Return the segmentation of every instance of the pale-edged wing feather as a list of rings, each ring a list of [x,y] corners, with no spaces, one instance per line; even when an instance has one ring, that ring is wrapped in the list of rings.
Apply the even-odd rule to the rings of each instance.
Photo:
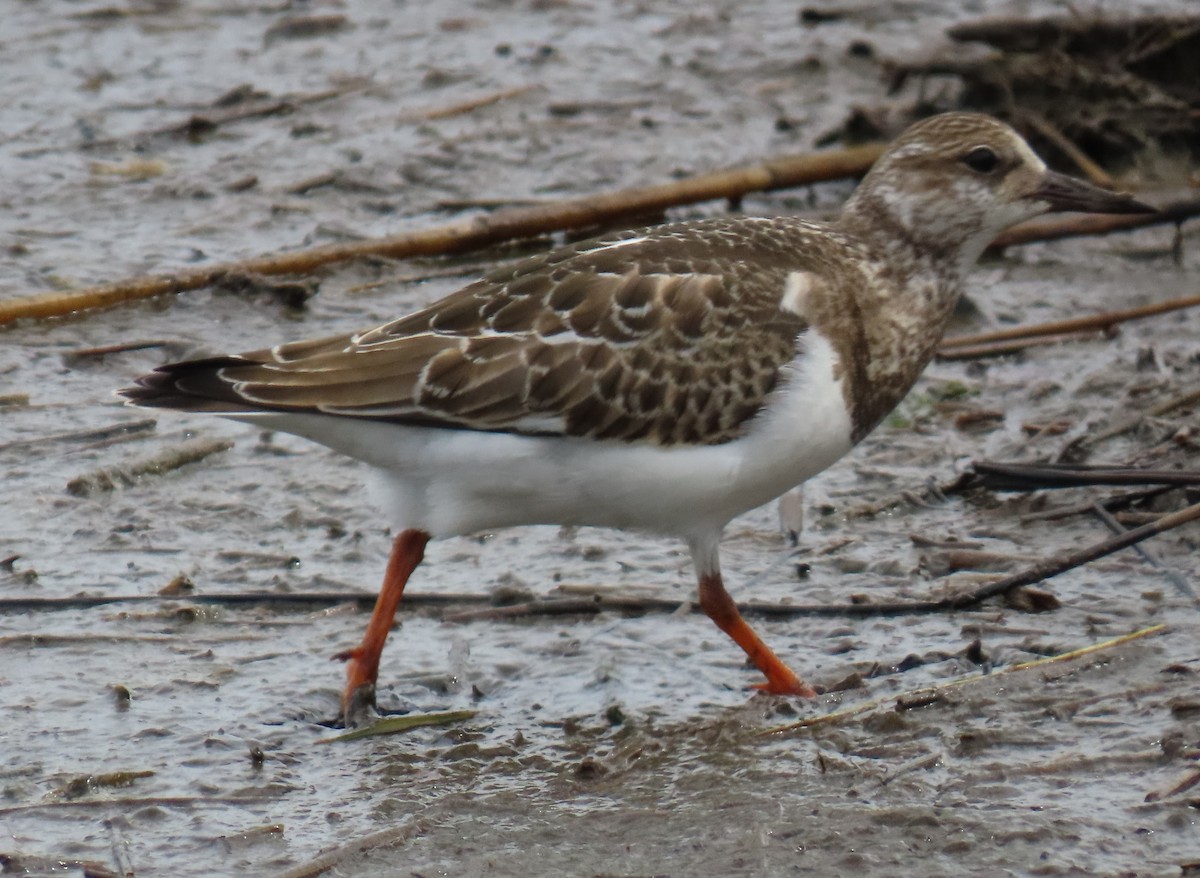
[[[753,225],[742,219],[703,221],[605,237],[558,249],[497,271],[426,308],[363,333],[293,343],[240,355],[170,364],[143,378],[122,393],[136,404],[233,414],[260,411],[312,411],[341,416],[468,429],[654,442],[661,445],[722,443],[738,436],[746,421],[760,410],[807,326],[804,316],[779,306],[788,275],[799,267],[783,226],[768,220]]]

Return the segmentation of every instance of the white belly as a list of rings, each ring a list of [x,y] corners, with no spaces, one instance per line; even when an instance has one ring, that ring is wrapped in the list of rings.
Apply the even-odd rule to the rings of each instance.
[[[378,472],[385,507],[396,529],[418,528],[440,537],[526,524],[563,524],[638,529],[683,536],[718,531],[733,517],[770,500],[832,464],[850,449],[851,425],[839,382],[834,379],[835,358],[829,343],[812,331],[804,335],[804,354],[788,366],[768,408],[753,420],[742,437],[722,445],[666,448],[633,443],[415,427],[311,414],[274,414],[247,416],[239,419],[304,436],[373,465]]]

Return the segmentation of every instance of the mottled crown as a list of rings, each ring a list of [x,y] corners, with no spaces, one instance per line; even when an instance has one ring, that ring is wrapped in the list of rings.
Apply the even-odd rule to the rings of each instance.
[[[984,144],[1025,143],[1020,135],[1008,125],[993,117],[974,113],[957,112],[936,115],[914,123],[893,141],[885,157],[893,161],[919,155],[955,158],[978,145]],[[882,161],[876,167],[885,166]]]

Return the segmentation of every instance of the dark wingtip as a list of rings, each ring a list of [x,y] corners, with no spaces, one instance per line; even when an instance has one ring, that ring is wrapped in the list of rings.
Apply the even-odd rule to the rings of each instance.
[[[219,377],[220,370],[228,366],[245,365],[245,360],[227,356],[165,364],[135,379],[133,384],[115,391],[117,396],[132,405],[145,408],[158,408],[197,412],[227,413],[250,410],[238,396],[230,384]]]
[[[115,394],[129,403],[147,407],[162,407],[162,400],[177,395],[170,367],[161,367],[153,372],[142,375],[136,378],[133,385],[116,390]]]

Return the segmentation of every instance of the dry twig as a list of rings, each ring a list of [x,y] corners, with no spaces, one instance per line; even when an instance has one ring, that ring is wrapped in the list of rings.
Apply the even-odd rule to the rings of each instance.
[[[1059,463],[1008,463],[989,461],[973,461],[971,465],[973,473],[967,475],[964,485],[959,487],[980,488],[996,491],[1019,491],[1046,490],[1107,485],[1149,485],[1183,487],[1200,485],[1200,472],[1187,470],[1156,470],[1138,467],[1103,465],[1086,465]]]
[[[1127,231],[1155,225],[1180,222],[1200,215],[1200,198],[1191,198],[1173,202],[1161,208],[1157,214],[1119,215],[1086,214],[1063,217],[1050,217],[1027,222],[1008,230],[997,238],[989,247],[990,252],[1000,251],[1008,247],[1075,237],[1104,235],[1119,231]]]
[[[1200,518],[1200,502],[1083,549],[1054,556],[968,592],[933,600],[851,604],[807,605],[748,602],[737,605],[743,614],[780,618],[813,617],[878,617],[964,610],[1017,588],[1045,580]],[[451,615],[445,618],[455,621],[542,616],[592,614],[607,611],[636,612],[677,612],[686,602],[665,598],[596,595],[590,598],[546,599],[511,606]],[[193,603],[244,604],[264,603],[333,605],[354,602],[365,608],[374,605],[374,594],[251,594],[189,595],[186,600]],[[150,603],[177,598],[144,595],[140,596],[83,596],[59,599],[33,598],[0,598],[0,612],[67,609],[123,602]],[[494,603],[490,595],[431,595],[407,594],[402,606],[409,607],[421,604]]]
[[[1093,502],[1097,502],[1109,511],[1126,508],[1134,503],[1153,498],[1171,490],[1170,485],[1142,491],[1136,491],[1114,496],[1098,501],[1087,501],[1058,507],[1024,515],[1020,519],[1020,524],[1024,525],[1040,521],[1049,521],[1092,512]],[[1152,520],[1156,520],[1162,516],[1156,513]]]
[[[703,174],[684,180],[637,189],[512,209],[387,238],[332,244],[309,249],[184,270],[171,274],[142,276],[63,293],[42,293],[13,298],[0,303],[0,327],[23,318],[61,317],[80,311],[211,286],[219,276],[231,273],[271,275],[309,273],[323,266],[369,256],[397,258],[464,253],[497,243],[556,231],[601,227],[669,208],[720,198],[735,200],[750,192],[767,191],[864,174],[885,146],[873,144],[831,152],[785,156],[742,168]],[[1177,222],[1200,213],[1200,198],[1167,206],[1159,214],[1043,221],[1024,224],[997,238],[994,248],[1080,235],[1096,235],[1166,222]]]
[[[1200,518],[1199,503],[1120,535],[1074,552],[1057,555],[969,592],[934,600],[832,605],[803,605],[749,602],[737,605],[743,614],[780,618],[811,617],[873,617],[964,610],[1019,587],[1033,584],[1130,546],[1148,538]],[[685,602],[662,598],[597,595],[587,599],[550,599],[446,617],[458,621],[571,614],[593,614],[605,611],[640,612],[676,612]],[[266,595],[246,594],[190,595],[187,602],[241,604],[266,603],[315,603],[329,605],[352,602],[368,607],[374,603],[374,595],[312,594]],[[87,596],[59,599],[31,598],[0,598],[0,612],[74,608],[121,602],[152,602],[177,599],[143,595],[102,597]],[[413,595],[406,595],[403,607],[421,604],[492,603],[490,595]]]
[[[328,872],[346,865],[347,861],[359,858],[365,853],[380,848],[391,847],[421,835],[428,831],[430,823],[425,818],[417,818],[399,826],[395,826],[366,835],[341,845],[333,850],[316,857],[309,862],[277,874],[272,878],[315,878]]]
[[[878,782],[879,786],[883,787],[913,772],[927,770],[936,766],[944,757],[944,753],[937,751],[914,759],[902,765],[889,774],[880,778]]]
[[[1179,593],[1195,601],[1197,595],[1190,585],[1178,572],[1164,564],[1152,550],[1140,544],[1135,544],[1132,548],[1148,563],[1157,569],[1170,580]],[[1100,502],[1093,502],[1092,511],[1114,534],[1121,535],[1128,532],[1124,525],[1119,521]],[[1158,521],[1157,517],[1151,521]]]
[[[280,797],[285,790],[266,790],[260,794],[229,796],[159,796],[124,798],[97,797],[89,799],[57,800],[6,807],[0,807],[0,817],[46,810],[86,810],[93,809],[113,813],[126,813],[143,808],[188,808],[211,805],[237,805],[260,804]]]
[[[468,720],[474,717],[477,712],[473,710],[454,710],[415,714],[409,714],[381,718],[364,727],[353,729],[331,737],[319,739],[314,743],[323,744],[345,742],[373,737],[388,736],[430,726],[450,725]]]
[[[528,84],[482,95],[447,106],[418,112],[400,117],[402,121],[425,120],[435,120],[453,117],[474,111],[526,93],[541,86],[534,84]]]
[[[199,461],[213,454],[233,448],[233,442],[225,440],[196,439],[168,448],[124,466],[96,470],[70,480],[67,485],[67,492],[77,496],[88,496],[95,493],[111,491],[119,487],[132,485],[141,475],[160,475]]]
[[[989,673],[978,674],[868,702],[840,710],[764,730],[760,735],[770,735],[833,723],[872,712],[885,706],[893,708],[898,703],[937,697],[948,690],[975,683],[1092,655],[1149,636],[1167,631],[1167,625],[1159,624],[1124,635],[1054,656],[1042,658],[1018,664]]]
[[[1114,189],[1115,183],[1105,170],[1088,156],[1055,126],[1039,114],[1027,110],[1020,112],[1020,119],[1065,154],[1092,183],[1105,188]]]
[[[1187,791],[1200,784],[1200,770],[1192,770],[1180,780],[1166,790],[1152,791],[1145,796],[1145,802],[1154,802],[1180,794]]]
[[[74,349],[63,353],[62,358],[68,365],[81,360],[101,357],[111,354],[169,347],[176,343],[166,340],[157,339],[155,340],[142,340],[99,346]]]
[[[0,301],[0,327],[21,318],[59,317],[80,311],[210,286],[219,277],[232,273],[259,275],[304,274],[331,264],[369,256],[397,258],[464,253],[497,243],[555,231],[601,226],[666,208],[708,200],[738,198],[749,192],[771,190],[865,174],[884,146],[870,145],[832,152],[801,154],[768,160],[752,166],[704,174],[674,182],[522,208],[515,208],[386,238],[331,244],[309,249],[184,270],[173,274],[143,276],[65,293],[43,293]]]
[[[134,140],[166,136],[179,136],[194,137],[212,133],[222,126],[249,119],[292,113],[300,106],[314,104],[364,91],[371,87],[372,83],[366,79],[358,79],[348,83],[313,93],[288,95],[278,98],[269,97],[245,100],[228,101],[223,104],[219,100],[212,108],[191,116],[182,122],[136,135]],[[107,140],[85,144],[89,148],[113,145],[121,141]]]
[[[1073,754],[1066,757],[1044,762],[1035,762],[964,776],[959,781],[966,786],[999,781],[1019,777],[1043,776],[1067,773],[1079,773],[1100,770],[1110,770],[1118,766],[1160,765],[1169,760],[1161,750],[1145,750],[1132,752],[1119,752],[1095,755],[1089,754]]]
[[[1085,331],[1042,336],[1037,338],[1021,338],[967,345],[952,344],[947,345],[947,341],[954,343],[955,339],[945,340],[937,353],[937,358],[942,361],[969,360],[1020,352],[1034,346],[1049,346],[1078,341],[1089,341],[1097,338],[1096,331]]]
[[[61,598],[23,597],[0,597],[0,612],[48,612],[91,608],[119,603],[162,604],[189,604],[231,606],[266,605],[318,608],[334,607],[345,604],[355,604],[359,609],[371,610],[378,596],[373,593],[338,593],[334,592],[278,593],[258,593],[190,594],[185,596],[167,595],[79,595]],[[405,593],[403,606],[439,606],[476,603],[487,604],[493,601],[491,595],[454,593],[440,594]]]
[[[1007,593],[1018,587],[1035,583],[1134,545],[1146,539],[1187,523],[1200,519],[1200,502],[1177,512],[1166,515],[1155,521],[1079,550],[1051,557],[1022,571],[985,585],[969,593],[944,601],[945,609],[962,609],[979,604],[992,597]]]
[[[957,488],[984,488],[995,491],[1023,491],[1098,486],[1148,485],[1189,487],[1200,486],[1200,471],[1180,470],[1156,470],[1126,466],[1022,463],[1008,463],[989,461],[972,461],[972,471]]]
[[[29,439],[16,440],[0,445],[0,451],[5,451],[53,442],[96,442],[120,436],[151,431],[156,427],[157,419],[141,419],[135,421],[120,423],[100,428],[47,435]]]
[[[1200,388],[1197,388],[1162,402],[1150,408],[1147,413],[1152,417],[1161,417],[1177,409],[1195,404],[1200,401]]]
[[[943,340],[939,350],[939,356],[948,359],[956,358],[955,353],[964,348],[1014,340],[1025,340],[1085,331],[1093,332],[1106,330],[1120,323],[1193,307],[1200,305],[1200,294],[1128,309],[1106,312],[1088,316],[1014,327],[1007,329],[948,338]],[[991,352],[1008,352],[1000,349]]]

